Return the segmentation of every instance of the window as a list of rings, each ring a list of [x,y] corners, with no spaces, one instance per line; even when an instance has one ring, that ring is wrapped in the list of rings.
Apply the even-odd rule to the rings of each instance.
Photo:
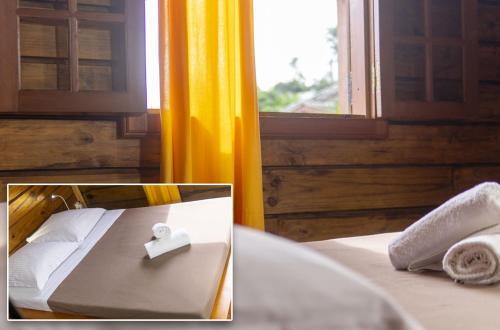
[[[144,113],[146,104],[145,89],[144,46],[144,2],[132,0],[9,0],[0,2],[0,11],[2,15],[0,30],[6,32],[2,39],[1,57],[2,87],[0,93],[0,111],[8,113],[43,114],[73,114],[78,116],[84,113]]]
[[[254,0],[254,28],[257,80],[260,111],[264,114],[280,112],[315,116],[336,114],[360,117],[373,117],[369,96],[371,92],[370,50],[368,44],[370,24],[369,18],[368,1],[358,0],[316,0],[312,3],[306,0],[289,1],[285,0]],[[158,0],[146,0],[146,37],[148,109],[158,109],[160,105],[158,44]],[[363,55],[352,58],[348,54],[354,51]],[[353,24],[353,28],[349,29],[349,24]]]
[[[381,120],[366,120],[376,118],[376,97],[375,72],[373,68],[375,53],[373,36],[374,2],[367,0],[338,0],[292,1],[278,0],[274,1],[254,0],[255,35],[257,82],[259,94],[261,136],[265,138],[278,138],[365,139],[384,138],[387,133],[387,123]],[[285,88],[290,89],[298,85],[299,87],[291,92],[278,94]]]
[[[495,54],[498,44],[498,37],[491,28],[495,23],[499,6],[497,1],[440,0],[296,0],[253,0],[257,83],[264,134],[272,134],[279,125],[284,135],[287,127],[295,127],[292,135],[307,124],[312,135],[316,134],[313,120],[298,121],[292,124],[283,118],[321,118],[317,120],[359,119],[430,120],[498,116],[500,87]],[[160,108],[159,86],[157,0],[146,0],[148,108]]]
[[[312,2],[307,0],[292,1],[286,0],[254,0],[256,74],[257,78],[259,107],[260,112],[315,113],[337,114],[344,113],[349,109],[341,109],[339,103],[339,66],[337,24],[337,0],[316,0]]]

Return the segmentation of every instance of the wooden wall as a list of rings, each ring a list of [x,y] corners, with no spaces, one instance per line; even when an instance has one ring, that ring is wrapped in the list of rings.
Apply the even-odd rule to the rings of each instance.
[[[79,187],[86,202],[88,207],[101,207],[107,209],[114,209],[140,207],[148,206],[148,202],[142,186],[136,185],[127,186],[121,185],[108,185],[104,186],[98,185],[81,185]],[[227,197],[231,196],[231,186],[209,185],[179,185],[179,189],[181,196],[183,202],[200,200],[204,199],[222,197]]]
[[[181,196],[183,202],[193,201],[213,198],[224,197],[231,197],[231,186],[221,185],[180,185],[179,189]]]
[[[53,193],[62,196],[70,206],[76,202],[76,198],[73,192],[71,186],[45,186],[27,185],[13,186],[11,185],[9,191],[9,253],[12,253],[25,244],[25,240],[46,220],[54,213],[66,210],[62,200],[58,198],[53,200],[50,198]]]
[[[2,156],[0,162],[0,200],[6,200],[6,183],[69,183],[116,183],[157,182],[159,177],[159,136],[155,135],[141,139],[125,139],[118,136],[119,126],[117,120],[95,119],[42,119],[0,118],[0,152]]]
[[[456,193],[484,180],[500,180],[500,127],[496,124],[411,124],[391,123],[386,139],[338,139],[306,140],[296,137],[285,139],[263,139],[262,144],[265,213],[267,230],[300,241],[401,230],[429,210]],[[110,120],[0,119],[0,151],[3,156],[0,166],[0,183],[27,182],[87,182],[98,183],[157,182],[159,173],[159,136],[152,136],[146,139],[122,139],[117,134],[117,122]],[[209,192],[184,191],[183,197],[186,201]],[[0,200],[5,200],[5,188],[2,184]],[[137,198],[134,203],[144,203]]]
[[[144,207],[148,206],[148,202],[142,186],[138,185],[102,185],[104,186],[96,185],[81,185],[79,187],[88,207],[101,207],[107,209],[116,209],[140,207]]]
[[[262,141],[264,196],[267,231],[300,241],[314,240],[401,230],[450,197],[480,182],[487,180],[500,181],[500,126],[496,124],[467,124],[462,125],[440,124],[390,124],[387,138],[379,140],[333,140],[267,139]]]

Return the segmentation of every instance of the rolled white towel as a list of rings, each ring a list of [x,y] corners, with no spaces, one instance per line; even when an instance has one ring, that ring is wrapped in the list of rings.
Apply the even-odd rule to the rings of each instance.
[[[483,285],[500,282],[500,234],[484,235],[470,237],[459,242],[451,247],[446,254],[443,260],[443,268],[450,277],[459,283]]]
[[[171,230],[169,226],[165,223],[156,223],[152,228],[154,237],[158,239],[170,238],[171,236]]]
[[[442,260],[447,250],[456,243],[472,234],[489,227],[500,224],[500,184],[492,182],[487,182],[476,186],[454,197],[432,211],[410,226],[389,244],[389,256],[393,266],[397,269],[419,270],[424,269],[442,270]]]
[[[144,244],[145,248],[150,259],[152,259],[158,256],[168,252],[173,251],[185,246],[190,245],[190,237],[185,229],[177,229],[168,237],[164,237],[155,239]]]

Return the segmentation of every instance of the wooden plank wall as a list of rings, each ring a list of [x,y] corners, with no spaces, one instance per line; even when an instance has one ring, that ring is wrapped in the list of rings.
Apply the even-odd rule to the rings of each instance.
[[[442,124],[428,125],[390,124],[387,139],[369,140],[350,139],[306,140],[297,137],[286,139],[263,139],[262,144],[265,212],[267,230],[300,241],[391,231],[403,229],[430,209],[454,194],[484,180],[500,180],[500,130],[497,124],[478,124],[460,125]],[[3,156],[0,166],[0,200],[5,200],[5,183],[24,182],[76,182],[80,183],[157,182],[159,173],[159,140],[158,136],[145,139],[122,139],[117,136],[116,121],[62,120],[2,119],[0,123],[0,151]],[[186,191],[182,197],[191,201],[195,193]],[[206,192],[196,192],[200,196]]]
[[[49,218],[51,214],[66,210],[62,200],[58,198],[53,200],[50,198],[53,193],[63,196],[68,205],[72,205],[77,201],[70,186],[47,186],[27,185],[13,186],[11,185],[9,191],[9,253],[11,254],[24,245],[26,238],[30,236],[43,222]]]
[[[200,200],[213,198],[224,197],[231,197],[231,186],[221,185],[180,185],[179,189],[181,196],[183,202]]]
[[[116,183],[157,182],[159,175],[159,150],[160,138],[155,135],[141,139],[123,139],[118,136],[118,126],[116,120],[25,119],[0,119],[0,153],[2,157],[0,161],[0,201],[6,199],[6,183],[53,183]]]
[[[390,124],[388,138],[380,140],[338,140],[267,139],[262,141],[264,200],[267,231],[300,241],[315,240],[401,230],[450,197],[480,182],[487,180],[500,181],[500,126],[496,124],[476,124],[462,125],[440,124],[428,125]]]
[[[118,209],[127,208],[144,207],[148,206],[148,202],[142,186],[138,185],[91,185],[81,185],[79,187],[86,202],[88,207],[99,207],[107,209]]]
[[[101,207],[107,209],[114,209],[140,207],[148,206],[148,202],[142,186],[133,185],[129,186],[119,185],[81,185],[79,188],[83,195],[88,207]],[[179,189],[181,196],[183,202],[200,200],[204,199],[231,196],[231,186],[209,185],[180,185]]]

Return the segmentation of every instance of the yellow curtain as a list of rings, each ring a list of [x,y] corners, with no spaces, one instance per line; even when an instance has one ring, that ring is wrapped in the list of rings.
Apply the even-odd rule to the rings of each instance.
[[[176,185],[144,185],[143,188],[147,198],[149,205],[153,206],[156,205],[170,204],[180,202],[181,198],[179,190]]]
[[[214,183],[234,183],[233,195],[235,202],[235,222],[260,229],[264,228],[263,211],[261,155],[254,59],[252,0],[159,0],[160,36],[161,113],[162,117],[162,178],[163,182]]]

